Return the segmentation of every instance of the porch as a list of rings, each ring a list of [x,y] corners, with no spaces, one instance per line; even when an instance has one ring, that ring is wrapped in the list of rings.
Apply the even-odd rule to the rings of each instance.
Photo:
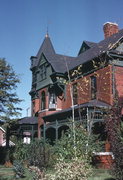
[[[87,103],[75,106],[49,115],[43,117],[44,121],[44,123],[41,127],[41,134],[44,139],[49,139],[51,144],[56,140],[56,141],[60,138],[61,138],[63,132],[66,132],[73,123],[73,120],[75,124],[80,123],[84,126],[87,130],[89,134],[93,133],[96,134],[100,134],[102,140],[107,138],[106,137],[104,128],[104,122],[107,111],[107,110],[110,106],[105,103],[104,103],[100,101],[94,100]],[[74,113],[74,118],[73,116]]]

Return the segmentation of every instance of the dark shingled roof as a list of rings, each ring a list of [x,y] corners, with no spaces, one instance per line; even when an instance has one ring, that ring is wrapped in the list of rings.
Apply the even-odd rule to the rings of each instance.
[[[25,117],[19,120],[18,121],[19,124],[38,124],[38,118],[36,117]]]
[[[73,57],[56,54],[52,44],[49,36],[47,35],[44,40],[38,52],[36,57],[37,57],[33,65],[33,66],[37,66],[38,63],[41,55],[43,53],[47,60],[51,65],[55,71],[55,72],[59,72],[64,73],[67,71],[67,67],[68,65],[68,69],[70,70],[78,66],[79,65],[89,61],[99,56],[107,51],[109,51],[111,47],[111,45],[115,44],[117,42],[122,38],[123,38],[123,29],[118,32],[119,33],[114,34],[111,36],[103,40],[98,43],[88,42],[90,41],[83,41],[91,48],[82,53],[78,56],[77,57]],[[67,66],[66,65],[67,63]]]
[[[79,65],[89,61],[97,57],[99,57],[99,56],[107,51],[110,51],[111,47],[112,46],[122,38],[123,38],[123,29],[118,32],[119,33],[114,34],[111,36],[103,40],[98,43],[97,43],[91,48],[86,51],[78,56],[74,62],[70,64],[69,69],[72,69]]]
[[[64,61],[68,60],[66,61],[71,61],[76,58],[62,55],[56,54],[52,44],[49,36],[47,35],[46,35],[44,40],[36,56],[36,59],[33,65],[33,67],[38,65],[38,63],[40,59],[41,54],[43,54],[46,58],[47,60],[51,65],[56,72],[63,72],[63,73],[67,71],[66,62]]]
[[[91,48],[92,47],[97,44],[94,42],[87,41],[83,41],[86,45],[87,43],[87,46]]]

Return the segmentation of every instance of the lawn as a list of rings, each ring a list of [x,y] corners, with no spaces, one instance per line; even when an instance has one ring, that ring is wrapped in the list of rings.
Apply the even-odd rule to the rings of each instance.
[[[87,179],[90,180],[114,180],[111,176],[107,170],[97,169],[95,169],[94,172],[93,176]],[[13,180],[15,179],[14,175],[13,168],[7,168],[4,166],[0,166],[0,180]],[[25,176],[26,174],[25,178],[19,178],[19,180],[33,180],[33,176],[34,174],[33,175],[30,171],[29,172],[27,168],[25,171]]]
[[[95,169],[92,177],[88,178],[88,180],[115,180],[110,174],[108,170],[99,169]]]
[[[14,180],[15,178],[13,168],[7,168],[4,166],[0,166],[0,180]],[[25,169],[25,178],[19,178],[19,180],[33,180],[33,176],[34,174],[29,171],[27,170],[29,169]]]

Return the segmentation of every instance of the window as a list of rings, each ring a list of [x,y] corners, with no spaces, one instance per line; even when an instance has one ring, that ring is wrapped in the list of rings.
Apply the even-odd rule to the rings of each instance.
[[[56,109],[56,96],[54,92],[50,92],[49,97],[49,109]]]
[[[74,105],[78,104],[78,100],[77,87],[77,83],[73,84],[73,103]]]
[[[41,110],[44,110],[46,107],[45,108],[46,104],[46,98],[44,90],[41,94]]]
[[[91,99],[96,99],[97,86],[97,82],[95,81],[97,81],[95,76],[91,76]]]
[[[46,65],[44,64],[40,66],[40,75],[41,81],[45,79],[46,79]]]

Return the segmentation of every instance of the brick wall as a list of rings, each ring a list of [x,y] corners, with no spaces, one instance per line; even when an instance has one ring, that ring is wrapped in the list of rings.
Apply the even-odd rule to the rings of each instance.
[[[121,104],[123,104],[123,67],[118,67],[117,65],[115,68],[115,74],[116,88],[118,93],[119,99]]]

